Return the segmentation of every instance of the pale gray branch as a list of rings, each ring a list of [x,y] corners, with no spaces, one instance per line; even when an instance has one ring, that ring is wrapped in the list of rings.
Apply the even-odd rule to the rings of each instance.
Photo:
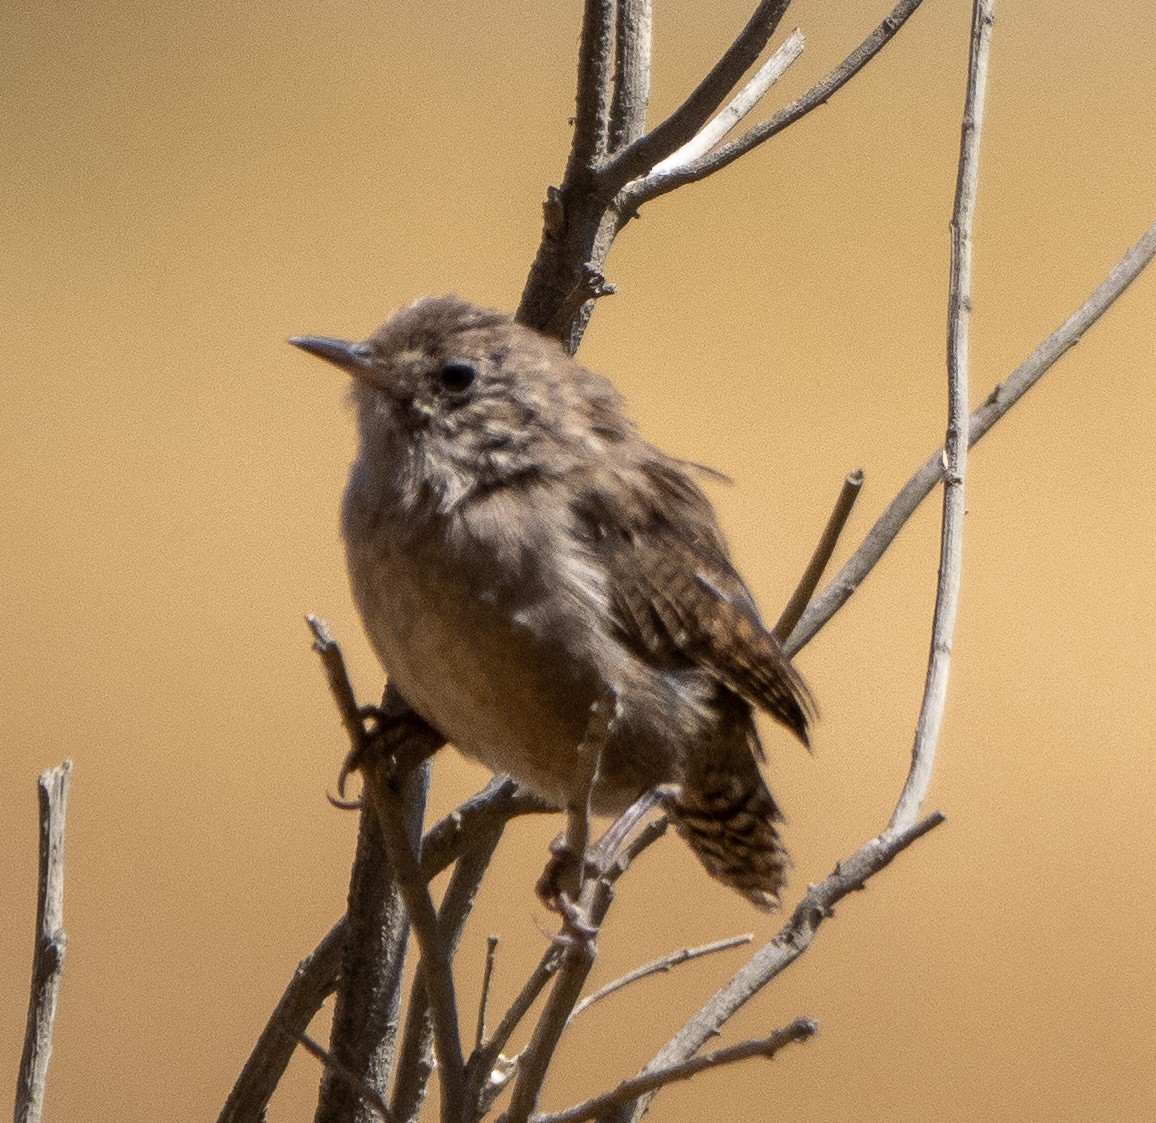
[[[889,14],[853,52],[819,82],[798,99],[732,142],[715,149],[692,162],[663,175],[649,175],[650,168],[640,167],[634,173],[634,182],[626,183],[619,195],[619,205],[627,214],[645,203],[686,184],[698,181],[720,170],[779,133],[828,100],[860,71],[882,50],[919,6],[922,0],[900,0]]]
[[[14,1123],[39,1123],[42,1116],[47,1076],[52,1047],[54,1023],[66,946],[66,937],[63,926],[64,850],[66,814],[72,762],[66,761],[38,776],[39,816],[39,855],[36,930],[26,1031],[15,1096]]]
[[[743,1042],[700,1057],[696,1057],[625,1081],[615,1089],[562,1112],[534,1115],[531,1123],[576,1123],[599,1116],[611,1108],[628,1103],[644,1095],[651,1096],[668,1084],[692,1078],[704,1070],[753,1058],[771,1059],[783,1048],[789,1044],[806,1040],[818,1033],[818,1026],[811,1018],[800,1018],[765,1038]]]
[[[578,81],[571,158],[571,168],[593,168],[605,158],[609,142],[609,83],[614,46],[614,16],[615,0],[586,0],[579,51]]]
[[[914,823],[929,789],[947,697],[951,658],[961,585],[969,418],[969,328],[971,304],[972,230],[978,183],[979,157],[993,16],[993,0],[975,0],[956,190],[951,227],[951,264],[948,307],[947,369],[948,373],[948,417],[944,450],[944,486],[939,567],[927,674],[914,741],[910,771],[890,822],[896,830]]]
[[[614,91],[611,109],[610,150],[615,153],[639,138],[645,131],[650,92],[652,23],[652,0],[618,0]]]
[[[785,72],[803,53],[805,42],[802,32],[796,29],[772,54],[728,104],[690,141],[654,167],[648,175],[657,176],[675,172],[693,163],[720,143],[751,111]]]
[[[824,920],[832,916],[835,904],[850,893],[863,888],[868,879],[891,863],[900,852],[945,820],[943,815],[937,812],[903,831],[887,830],[863,845],[820,883],[810,886],[788,921],[770,943],[764,944],[700,1010],[696,1012],[643,1070],[643,1076],[689,1060],[709,1040],[718,1035],[727,1020],[808,949]],[[600,1113],[604,1123],[621,1123],[642,1118],[652,1094],[644,1094],[636,1103],[619,1106]]]
[[[970,446],[974,446],[1082,337],[1125,291],[1156,255],[1156,224],[1152,225],[1112,270],[1081,307],[1043,341],[971,415],[968,429]],[[808,608],[784,648],[793,655],[810,641],[847,601],[882,557],[905,523],[943,477],[943,448],[933,453],[892,500],[859,547],[819,597]]]
[[[575,1006],[568,1019],[568,1025],[589,1007],[633,983],[659,973],[665,973],[682,964],[692,960],[747,944],[753,940],[753,934],[748,933],[692,948],[683,948],[635,969],[609,983],[585,998]]]
[[[790,0],[761,0],[747,24],[700,84],[666,120],[613,157],[602,167],[599,178],[605,189],[613,193],[632,179],[646,174],[658,163],[692,140],[717,111],[748,69],[756,62],[789,6]]]

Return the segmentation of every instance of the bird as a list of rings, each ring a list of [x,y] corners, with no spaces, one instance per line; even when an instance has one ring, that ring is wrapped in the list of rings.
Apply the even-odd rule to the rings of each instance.
[[[807,746],[815,706],[806,684],[766,625],[733,562],[712,504],[697,481],[705,469],[667,454],[641,437],[612,381],[580,365],[557,342],[503,314],[451,295],[416,299],[361,343],[313,335],[288,341],[350,374],[359,441],[342,504],[341,524],[352,591],[369,640],[389,680],[415,713],[455,747],[562,809],[585,803],[597,814],[617,816],[648,792],[662,791],[664,809],[707,873],[764,909],[777,905],[790,861],[777,828],[784,818],[759,769],[764,754],[754,714],[761,709]],[[609,694],[616,701],[592,780],[580,750],[592,713]]]

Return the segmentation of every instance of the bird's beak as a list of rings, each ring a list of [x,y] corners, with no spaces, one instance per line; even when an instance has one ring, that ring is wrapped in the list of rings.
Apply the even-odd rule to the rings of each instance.
[[[366,345],[327,337],[298,336],[288,339],[289,343],[307,352],[333,364],[354,376],[366,381],[373,382],[373,364],[370,350]]]

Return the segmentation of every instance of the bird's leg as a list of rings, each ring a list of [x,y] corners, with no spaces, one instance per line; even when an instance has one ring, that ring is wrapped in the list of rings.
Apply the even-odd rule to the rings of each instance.
[[[567,828],[550,846],[551,857],[536,887],[539,898],[549,907],[563,915],[562,939],[590,942],[596,932],[589,924],[581,903],[583,885],[589,875],[590,802],[593,789],[598,780],[601,755],[618,712],[616,693],[608,687],[606,691],[591,707],[591,716],[582,740],[577,748],[576,759],[579,783],[574,786],[575,797],[566,806]]]
[[[678,793],[679,785],[665,784],[649,789],[641,794],[610,826],[589,854],[587,862],[589,876],[600,876],[610,870],[631,833],[654,808],[665,805],[667,800]]]

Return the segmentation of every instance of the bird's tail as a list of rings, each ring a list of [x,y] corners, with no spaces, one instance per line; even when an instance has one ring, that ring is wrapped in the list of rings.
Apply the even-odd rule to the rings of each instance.
[[[676,828],[711,875],[764,910],[777,906],[790,862],[775,825],[784,819],[757,766],[761,751],[749,706],[735,697],[718,735],[689,762],[681,789],[666,800],[666,808]]]

